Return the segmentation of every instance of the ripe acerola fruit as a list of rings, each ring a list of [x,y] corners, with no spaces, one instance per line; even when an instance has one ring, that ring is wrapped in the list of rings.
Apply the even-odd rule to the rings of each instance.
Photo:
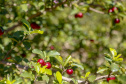
[[[94,42],[93,38],[92,40],[91,38],[90,42]]]
[[[110,77],[108,78],[107,79],[108,83],[109,81],[110,80],[115,80],[115,77]]]
[[[114,10],[110,9],[109,8],[108,13],[112,13],[113,11]]]
[[[40,29],[40,26],[34,22],[30,24],[31,28],[34,29]]]
[[[4,34],[4,31],[2,27],[0,27],[0,36]]]
[[[120,19],[116,18],[114,21],[114,23],[120,23]]]
[[[113,13],[115,11],[119,9],[117,7],[113,7],[112,10]]]
[[[23,53],[21,55],[23,58],[27,56],[25,55],[27,54]]]
[[[73,75],[73,69],[68,69],[66,70],[67,74],[71,75],[72,73]]]
[[[54,46],[50,46],[50,49],[53,50],[54,50]]]
[[[41,64],[42,67],[43,65],[44,67],[45,63],[43,59],[38,59],[37,63]]]
[[[50,69],[51,67],[51,63],[50,62],[46,62],[45,65],[46,66],[48,66],[45,68]]]
[[[82,18],[83,17],[83,13],[80,12],[80,13],[75,14],[75,18]]]

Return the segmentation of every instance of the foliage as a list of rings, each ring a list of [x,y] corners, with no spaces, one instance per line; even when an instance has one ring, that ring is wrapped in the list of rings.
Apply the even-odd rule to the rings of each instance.
[[[126,46],[125,40],[126,36],[125,29],[126,15],[125,11],[126,11],[126,0],[10,0],[12,1],[6,0],[0,0],[0,57],[0,80],[0,84],[34,84],[38,82],[40,84],[40,82],[44,83],[53,84],[68,84],[72,82],[76,84],[83,81],[83,83],[90,82],[90,84],[125,84],[126,72],[125,65],[126,53],[125,54]],[[37,64],[38,59],[42,59],[46,62],[50,62],[52,66],[52,69],[47,69],[46,66],[41,66],[38,62]],[[113,76],[117,78],[108,82],[105,80],[101,80]],[[71,75],[67,74],[66,71],[68,69],[73,69],[73,74]],[[108,75],[102,78],[98,78],[103,76]],[[31,25],[33,23],[37,26]],[[112,54],[107,54],[110,52]],[[122,54],[118,54],[118,52]]]

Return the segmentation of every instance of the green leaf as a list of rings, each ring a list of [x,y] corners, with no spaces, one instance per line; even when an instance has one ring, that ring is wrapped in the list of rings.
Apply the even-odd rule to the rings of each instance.
[[[49,51],[51,52],[47,53],[47,56],[53,57],[59,55],[60,55],[60,53],[56,51]]]
[[[64,63],[64,68],[66,66],[72,57],[71,56],[70,54],[66,59]]]
[[[22,78],[20,78],[16,79],[16,81],[12,84],[21,84],[23,82]]]
[[[120,84],[125,84],[126,82],[126,75],[121,75],[116,78],[122,83]]]
[[[29,31],[30,34],[38,33],[39,34],[43,34],[43,31],[39,30],[35,30],[33,31]]]
[[[62,75],[58,70],[56,73],[56,79],[58,80],[59,84],[61,84],[62,80]]]
[[[106,56],[104,57],[106,61],[110,61],[111,63],[112,59],[113,58]]]
[[[46,66],[41,67],[43,68],[40,67],[40,73],[44,73],[45,71]]]
[[[97,73],[102,73],[107,70],[109,69],[104,67],[103,67],[99,67]]]
[[[85,75],[85,79],[87,79],[89,77],[90,73],[91,72],[87,72]]]
[[[38,49],[34,49],[33,51],[32,49],[32,53],[38,54],[42,57],[40,58],[44,58],[45,57],[42,51]]]
[[[42,78],[44,80],[48,83],[49,81],[49,77],[47,75],[43,75]]]
[[[91,75],[92,76],[89,76],[88,80],[91,82],[95,82],[93,81],[97,78],[96,77],[95,75]]]
[[[23,42],[23,44],[27,50],[29,50],[31,46],[32,45],[28,42]]]
[[[117,53],[115,49],[110,48],[110,50],[113,56],[113,59],[117,54]]]
[[[84,70],[84,67],[81,65],[80,64],[72,63],[71,66],[75,66],[83,70]]]
[[[49,69],[45,69],[45,73],[49,75],[52,75],[52,71]]]
[[[31,29],[30,24],[27,20],[24,19],[20,20],[24,23],[23,24],[28,31],[32,30]]]
[[[126,17],[126,14],[124,13],[119,13],[118,15],[122,17]]]
[[[32,72],[28,72],[26,71],[22,73],[21,72],[20,76],[25,78],[29,78],[33,80],[34,78],[34,74],[33,76]]]
[[[123,58],[118,58],[122,55],[120,54],[112,59],[115,61],[122,62],[123,60]]]
[[[55,57],[59,62],[59,63],[63,65],[63,61],[61,56],[55,56]]]
[[[35,70],[39,75],[40,71],[41,64],[38,63],[34,65],[35,69]]]
[[[115,63],[112,63],[110,67],[112,72],[117,72],[119,69],[119,65]]]

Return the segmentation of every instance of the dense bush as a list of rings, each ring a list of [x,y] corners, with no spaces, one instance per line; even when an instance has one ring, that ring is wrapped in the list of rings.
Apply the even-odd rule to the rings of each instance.
[[[6,0],[0,0],[0,61],[0,83],[3,84],[68,84],[72,83],[77,84],[79,83],[84,84],[125,84],[126,80],[125,81],[126,75],[125,63],[126,55],[125,51],[126,49],[126,41],[125,43],[126,35],[126,23],[125,25],[126,19],[126,0],[10,0],[12,1]],[[122,54],[117,54],[117,52],[120,53]]]

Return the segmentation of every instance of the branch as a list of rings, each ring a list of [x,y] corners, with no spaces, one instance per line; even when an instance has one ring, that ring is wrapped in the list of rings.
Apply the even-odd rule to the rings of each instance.
[[[30,68],[27,66],[25,66],[17,64],[4,61],[0,61],[0,64],[3,64],[9,66],[15,65],[17,67],[15,68],[27,70]],[[96,77],[95,81],[108,78],[108,75],[106,75],[102,76]],[[68,82],[73,83],[73,80],[70,78],[69,78],[62,76],[62,79]],[[89,82],[87,81],[77,80],[79,84],[89,84]],[[113,75],[112,74],[112,76],[113,76]]]
[[[51,11],[55,9],[59,6],[64,4],[68,1],[66,0],[54,6],[52,7],[54,8],[46,8],[45,10],[46,12]],[[20,21],[19,20],[18,24],[11,27],[4,31],[6,32],[6,33],[12,30],[21,25],[22,25],[22,22]],[[38,13],[32,15],[27,19],[30,20],[43,14],[42,12],[36,12]]]
[[[96,13],[105,14],[104,12],[97,10],[91,7],[89,7],[89,10],[96,12]]]

